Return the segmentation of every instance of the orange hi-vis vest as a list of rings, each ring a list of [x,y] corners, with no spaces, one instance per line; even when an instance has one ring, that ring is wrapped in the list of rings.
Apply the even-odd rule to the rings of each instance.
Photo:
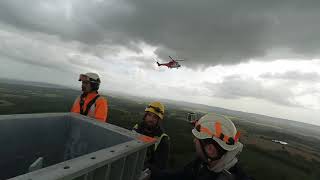
[[[79,96],[75,101],[72,108],[71,107],[71,112],[77,113],[81,114],[86,115],[89,117],[94,118],[102,122],[107,122],[108,108],[108,104],[106,99],[102,97],[96,92],[92,92],[83,97]],[[91,108],[87,110],[88,105],[90,106],[90,103],[94,103],[89,108]],[[83,104],[81,109],[81,97]],[[87,112],[87,114],[82,113],[84,112]]]

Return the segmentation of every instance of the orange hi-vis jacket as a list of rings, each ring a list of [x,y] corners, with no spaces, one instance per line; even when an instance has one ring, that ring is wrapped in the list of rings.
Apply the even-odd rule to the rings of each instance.
[[[99,121],[103,122],[107,122],[108,109],[108,105],[107,100],[103,97],[99,96],[96,100],[92,105],[88,111],[87,117],[88,116],[96,119]],[[99,94],[96,92],[92,92],[83,97],[83,103],[82,110],[84,111],[88,110],[87,109],[88,104]],[[82,114],[81,113],[81,96],[79,96],[75,101],[72,108],[71,107],[71,112],[78,113]]]

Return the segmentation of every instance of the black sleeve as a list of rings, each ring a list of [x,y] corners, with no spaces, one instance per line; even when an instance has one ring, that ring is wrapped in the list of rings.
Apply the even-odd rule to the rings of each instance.
[[[154,166],[159,169],[165,169],[167,166],[169,157],[169,153],[170,145],[168,137],[163,137],[156,151],[155,150],[154,159],[153,166]]]
[[[192,180],[196,176],[196,172],[195,172],[197,168],[197,161],[193,161],[184,167],[180,169],[174,170],[155,170],[151,168],[151,180]]]
[[[157,171],[151,170],[151,180],[190,180],[188,179],[192,176],[188,176],[184,169],[180,169],[178,170],[173,171],[167,170],[155,170]]]
[[[235,176],[237,180],[255,180],[253,177],[249,177],[243,170],[239,165],[238,163],[231,169],[235,172],[232,172]]]

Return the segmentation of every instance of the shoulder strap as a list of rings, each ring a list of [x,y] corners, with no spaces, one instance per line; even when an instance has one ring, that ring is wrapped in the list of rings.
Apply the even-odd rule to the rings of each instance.
[[[78,98],[80,98],[79,102],[80,108],[80,114],[84,115],[83,114],[83,110],[84,100],[83,101],[84,95],[83,94]]]
[[[156,151],[159,145],[160,144],[163,137],[168,137],[169,140],[169,136],[167,134],[163,133],[164,134],[160,134],[162,135],[158,138],[156,139],[158,139],[156,143],[155,142],[154,151]]]
[[[138,123],[137,125],[136,123],[133,128],[133,129],[137,130],[139,127]]]
[[[96,101],[100,96],[101,95],[96,95],[98,96],[94,96],[96,97],[94,98],[89,102],[85,111],[83,113],[83,107],[84,103],[82,98],[81,97],[80,104],[80,114],[87,116],[89,111],[91,107]]]
[[[217,179],[218,180],[235,180],[235,176],[230,172],[229,171],[224,169],[219,175]]]

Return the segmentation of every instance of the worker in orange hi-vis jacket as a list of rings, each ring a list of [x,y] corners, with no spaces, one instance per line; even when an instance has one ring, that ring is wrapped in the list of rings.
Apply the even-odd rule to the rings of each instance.
[[[93,118],[97,119],[99,121],[103,122],[107,122],[108,109],[108,105],[107,100],[103,97],[99,95],[98,91],[100,83],[101,82],[99,76],[95,73],[88,73],[84,74],[81,74],[78,80],[82,82],[82,92],[81,96],[77,97],[71,109],[71,112],[77,113]]]

